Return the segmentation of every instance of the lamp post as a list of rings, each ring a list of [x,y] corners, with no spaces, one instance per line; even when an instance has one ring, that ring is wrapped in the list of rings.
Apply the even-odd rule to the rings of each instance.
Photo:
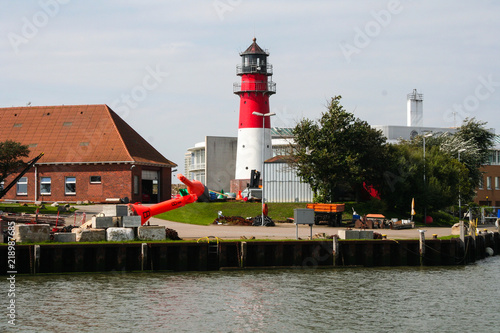
[[[433,133],[431,132],[427,132],[427,130],[423,136],[423,163],[424,161],[423,168],[424,173],[423,171],[424,191],[424,196],[428,195],[426,190],[427,189],[426,184],[426,145],[425,143],[426,137],[429,137],[433,135]],[[427,205],[427,199],[425,196],[424,205],[424,223],[428,222],[427,221],[426,211]]]
[[[459,222],[461,218],[462,218],[461,213],[461,180],[459,177],[459,191],[458,195],[459,211]],[[458,161],[460,164],[460,153],[465,151],[465,149],[459,149],[458,152]]]
[[[261,172],[262,184],[262,217],[261,226],[264,226],[264,209],[265,205],[264,188],[264,178],[265,156],[265,150],[266,146],[265,137],[265,119],[266,117],[270,117],[276,115],[275,113],[262,113],[254,111],[252,114],[257,116],[261,116],[262,118],[262,168]]]

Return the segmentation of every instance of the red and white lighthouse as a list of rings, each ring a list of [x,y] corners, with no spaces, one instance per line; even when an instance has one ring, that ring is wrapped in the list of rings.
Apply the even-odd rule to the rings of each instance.
[[[276,92],[276,85],[272,80],[273,69],[271,65],[267,63],[268,52],[260,48],[256,42],[256,38],[253,38],[253,42],[244,52],[240,53],[242,60],[241,64],[236,67],[238,76],[241,76],[241,82],[233,84],[233,92],[240,97],[239,124],[237,144],[237,150],[235,179],[250,179],[251,169],[262,171],[263,161],[272,157],[271,126],[269,100],[269,96]]]

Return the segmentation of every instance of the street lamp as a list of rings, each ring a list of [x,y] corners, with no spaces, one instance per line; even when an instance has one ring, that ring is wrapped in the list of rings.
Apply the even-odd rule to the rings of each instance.
[[[257,116],[261,116],[262,118],[262,168],[261,172],[262,184],[262,200],[261,198],[262,204],[262,217],[261,226],[264,226],[264,209],[265,205],[264,188],[264,182],[265,152],[266,145],[265,138],[265,119],[266,117],[270,117],[276,115],[276,113],[262,113],[254,111],[252,114]]]
[[[459,211],[459,222],[461,218],[462,218],[461,213],[461,185],[460,176],[459,179],[459,191],[458,195]],[[459,150],[458,151],[458,161],[460,164],[460,153],[465,151],[465,149],[461,149]]]
[[[426,137],[429,137],[433,135],[433,133],[429,131],[424,131],[423,139],[423,162],[424,162],[423,166],[423,170],[424,192],[424,196],[428,195],[427,194],[426,177],[426,159],[425,161],[426,153],[426,148],[425,141]],[[424,223],[428,222],[427,221],[426,209],[427,207],[427,197],[425,197],[424,204]]]

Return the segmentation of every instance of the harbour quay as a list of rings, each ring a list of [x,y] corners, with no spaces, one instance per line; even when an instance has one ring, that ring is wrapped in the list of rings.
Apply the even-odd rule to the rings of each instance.
[[[31,244],[16,244],[15,249],[16,274],[41,274],[97,272],[169,271],[175,272],[192,271],[263,269],[306,269],[315,268],[404,266],[436,266],[467,265],[490,256],[498,255],[500,251],[500,234],[496,232],[485,232],[474,236],[446,239],[386,239],[366,240],[362,239],[344,240],[336,238],[324,240],[271,240],[267,241],[255,240],[224,240],[214,237],[204,237],[196,241],[103,243]],[[7,267],[8,245],[0,245],[0,274],[7,275],[12,271]]]

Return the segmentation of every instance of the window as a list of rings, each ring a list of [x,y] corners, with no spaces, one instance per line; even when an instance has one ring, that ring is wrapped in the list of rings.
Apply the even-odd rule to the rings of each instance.
[[[495,177],[495,189],[498,190],[500,189],[500,177]]]
[[[489,176],[487,177],[486,178],[486,185],[487,189],[491,189],[491,184],[492,186],[491,181],[491,177]]]
[[[28,181],[27,177],[21,177],[17,183],[17,195],[27,195]]]
[[[50,195],[51,193],[51,178],[49,177],[41,177],[40,186],[40,194],[43,195]]]
[[[491,164],[495,164],[496,160],[496,152],[494,151],[490,151],[489,154],[489,162],[490,166]]]
[[[481,177],[479,180],[479,189],[484,189],[484,179]]]
[[[96,184],[97,183],[101,183],[101,176],[90,176],[90,183]]]
[[[68,195],[75,195],[76,193],[76,178],[74,177],[65,177],[65,194]]]
[[[0,190],[3,190],[4,188],[4,181],[0,182]]]

